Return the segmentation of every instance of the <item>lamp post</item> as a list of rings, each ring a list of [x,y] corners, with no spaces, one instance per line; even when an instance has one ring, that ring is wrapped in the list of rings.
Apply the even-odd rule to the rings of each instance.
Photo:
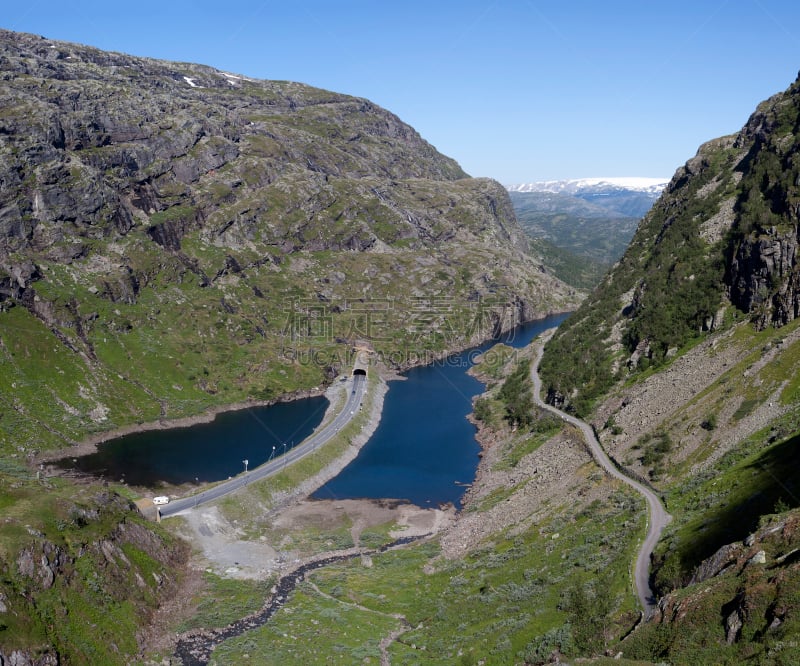
[[[242,461],[244,465],[244,471],[246,474],[249,461],[248,459],[247,459],[245,459]]]

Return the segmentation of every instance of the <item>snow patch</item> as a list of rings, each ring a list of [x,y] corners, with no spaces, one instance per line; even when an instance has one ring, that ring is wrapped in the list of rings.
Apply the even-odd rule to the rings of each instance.
[[[669,182],[670,178],[632,177],[600,177],[592,178],[543,181],[513,185],[506,187],[511,192],[547,192],[571,194],[587,191],[602,189],[621,189],[644,192],[654,194],[659,194]]]
[[[229,73],[225,72],[221,72],[222,76],[225,77],[228,82],[232,85],[236,85],[236,82],[245,81],[250,81],[254,80],[240,75],[236,75]]]
[[[200,88],[203,87],[195,83],[194,79],[187,76],[183,76],[183,78],[188,85],[193,88]]]

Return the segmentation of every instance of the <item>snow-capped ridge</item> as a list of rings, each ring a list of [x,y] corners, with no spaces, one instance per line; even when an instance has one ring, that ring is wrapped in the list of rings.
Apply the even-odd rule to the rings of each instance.
[[[511,192],[547,192],[573,194],[608,189],[619,189],[640,192],[655,195],[660,194],[669,182],[670,178],[634,177],[599,177],[591,178],[543,181],[513,185],[506,187]]]

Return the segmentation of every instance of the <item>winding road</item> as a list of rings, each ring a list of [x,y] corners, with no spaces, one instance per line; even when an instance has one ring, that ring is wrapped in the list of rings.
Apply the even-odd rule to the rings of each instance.
[[[366,390],[367,383],[365,375],[356,374],[352,378],[352,389],[348,386],[349,395],[343,409],[327,424],[305,440],[282,455],[268,461],[262,465],[194,495],[172,501],[168,504],[160,507],[160,517],[167,517],[217,499],[235,491],[251,482],[266,478],[277,473],[288,465],[311,453],[326,443],[340,431],[353,417],[360,406]]]
[[[651,556],[664,528],[671,519],[657,494],[651,489],[620,471],[611,461],[602,447],[590,425],[542,401],[540,397],[541,389],[541,381],[538,374],[538,368],[543,354],[544,340],[538,350],[531,370],[534,400],[538,406],[558,416],[581,430],[596,462],[609,474],[630,486],[646,498],[648,509],[648,530],[644,541],[639,550],[634,569],[633,577],[638,597],[644,612],[645,618],[651,616],[656,605],[656,600],[650,585],[650,566]]]

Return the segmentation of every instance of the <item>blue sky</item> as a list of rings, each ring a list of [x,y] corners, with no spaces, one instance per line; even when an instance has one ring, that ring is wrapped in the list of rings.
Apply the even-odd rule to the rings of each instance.
[[[794,82],[800,67],[800,3],[795,0],[674,0],[670,2],[571,0],[407,0],[401,3],[358,0],[309,0],[305,2],[170,0],[125,3],[89,1],[59,2],[30,0],[23,2],[5,1],[0,27],[137,55],[201,63],[258,78],[293,80],[366,98],[396,113],[442,152],[455,158],[470,175],[493,177],[506,184],[552,179],[603,176],[670,176],[704,141],[739,130],[758,103]]]

